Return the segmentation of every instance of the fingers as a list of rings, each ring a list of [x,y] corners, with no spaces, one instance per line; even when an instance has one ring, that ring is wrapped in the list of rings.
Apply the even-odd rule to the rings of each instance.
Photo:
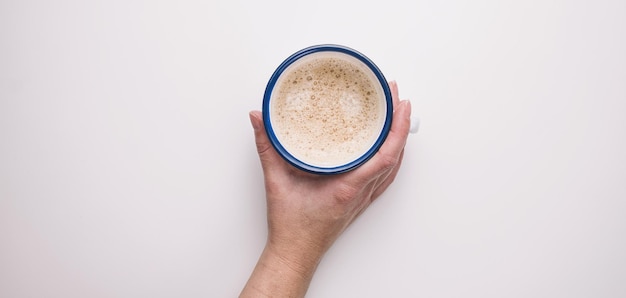
[[[389,186],[395,179],[400,168],[403,160],[404,150],[402,150],[398,163],[390,172],[387,176],[380,178],[383,178],[379,184],[375,186],[375,188],[371,198],[372,201],[376,200]]]
[[[410,119],[411,107],[410,102],[405,100],[400,102],[393,115],[392,127],[385,141],[376,154],[367,162],[359,168],[353,171],[353,179],[358,180],[355,182],[366,183],[388,173],[398,166],[403,149],[406,143],[410,125]]]

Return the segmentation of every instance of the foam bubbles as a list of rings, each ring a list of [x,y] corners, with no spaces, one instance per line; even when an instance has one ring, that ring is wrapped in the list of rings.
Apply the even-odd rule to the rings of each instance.
[[[275,134],[285,149],[302,161],[316,166],[329,167],[345,164],[357,159],[371,147],[382,130],[386,108],[383,92],[375,77],[363,63],[352,57],[344,54],[331,52],[319,52],[299,60],[286,69],[274,88],[272,95],[270,116]]]

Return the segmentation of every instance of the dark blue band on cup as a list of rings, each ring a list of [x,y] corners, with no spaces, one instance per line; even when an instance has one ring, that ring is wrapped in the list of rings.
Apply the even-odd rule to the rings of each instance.
[[[361,165],[371,158],[378,150],[385,140],[390,131],[393,114],[393,103],[391,93],[387,82],[384,76],[377,66],[368,58],[364,55],[353,49],[340,45],[326,44],[312,46],[301,50],[293,54],[284,61],[279,66],[272,75],[266,87],[263,99],[262,112],[265,129],[271,143],[276,150],[287,162],[296,167],[307,172],[318,174],[336,174],[349,171]],[[270,103],[273,90],[283,72],[293,63],[303,57],[311,54],[326,51],[337,52],[349,55],[357,59],[366,65],[376,77],[383,91],[386,103],[386,110],[384,122],[381,132],[369,150],[354,160],[348,163],[331,167],[323,167],[309,164],[293,156],[279,141],[273,129],[270,119]]]

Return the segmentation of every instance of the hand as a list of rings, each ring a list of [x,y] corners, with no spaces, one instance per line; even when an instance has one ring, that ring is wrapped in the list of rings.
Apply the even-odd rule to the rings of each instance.
[[[297,169],[282,159],[272,146],[264,129],[261,112],[257,111],[250,112],[250,120],[254,130],[257,149],[263,170],[266,194],[269,232],[265,249],[250,279],[242,292],[240,297],[261,295],[287,297],[300,297],[304,296],[317,265],[325,253],[346,228],[377,198],[384,192],[394,179],[400,167],[409,130],[411,107],[409,101],[399,101],[397,84],[390,81],[394,109],[392,125],[389,135],[377,153],[368,161],[361,166],[351,171],[335,175],[321,175],[311,174]]]

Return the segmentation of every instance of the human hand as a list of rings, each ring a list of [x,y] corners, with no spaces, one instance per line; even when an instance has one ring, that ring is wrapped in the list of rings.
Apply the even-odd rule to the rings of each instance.
[[[316,175],[299,170],[287,163],[273,148],[264,129],[261,112],[253,110],[250,114],[250,120],[254,130],[257,150],[264,174],[267,205],[268,227],[268,237],[265,249],[242,295],[252,294],[252,290],[257,290],[256,294],[276,295],[278,290],[289,286],[294,296],[304,295],[317,265],[324,254],[347,227],[377,198],[386,190],[396,176],[401,164],[410,124],[411,105],[409,101],[400,101],[396,82],[390,82],[394,111],[391,129],[384,143],[373,157],[361,166],[349,172],[333,175]],[[266,278],[273,275],[274,284],[269,287]]]

